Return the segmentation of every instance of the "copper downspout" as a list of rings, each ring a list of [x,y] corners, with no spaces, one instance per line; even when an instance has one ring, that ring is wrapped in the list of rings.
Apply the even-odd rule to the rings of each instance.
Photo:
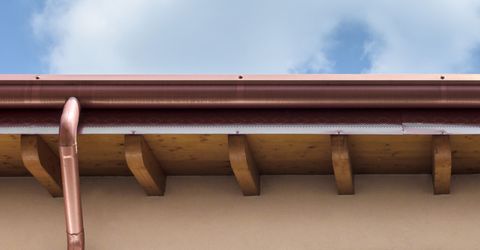
[[[84,233],[81,202],[80,193],[80,185],[77,150],[77,132],[80,110],[80,104],[76,97],[70,97],[65,104],[61,118],[59,133],[59,149],[61,164],[62,182],[63,186],[66,224],[68,250],[84,250]]]

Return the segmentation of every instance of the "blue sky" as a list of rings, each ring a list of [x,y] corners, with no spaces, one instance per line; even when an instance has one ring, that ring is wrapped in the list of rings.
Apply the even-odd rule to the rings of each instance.
[[[0,73],[39,73],[45,70],[41,63],[42,53],[46,53],[46,48],[36,40],[31,24],[31,16],[34,11],[42,7],[41,1],[29,0],[5,0],[0,3],[0,34],[2,34],[0,41]]]
[[[293,1],[254,0],[235,1],[210,0],[4,0],[0,4],[0,73],[211,73],[433,73],[480,73],[480,27],[480,2],[472,0],[381,1],[377,0],[356,1],[352,0],[326,1],[297,0]]]

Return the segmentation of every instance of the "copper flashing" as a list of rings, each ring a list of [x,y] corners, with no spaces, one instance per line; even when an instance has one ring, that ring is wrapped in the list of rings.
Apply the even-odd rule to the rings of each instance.
[[[80,193],[80,184],[78,163],[77,140],[77,131],[80,109],[79,101],[73,97],[69,98],[65,104],[61,118],[59,133],[59,150],[61,165],[62,181],[64,193],[65,213],[68,250],[84,250],[84,233],[82,211]]]

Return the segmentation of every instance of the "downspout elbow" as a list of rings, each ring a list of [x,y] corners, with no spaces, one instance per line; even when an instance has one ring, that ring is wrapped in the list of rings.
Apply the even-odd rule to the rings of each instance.
[[[78,100],[74,97],[70,97],[65,104],[61,118],[60,124],[59,135],[59,146],[72,146],[76,145],[77,141],[77,133],[78,125],[80,110],[80,105]]]
[[[84,250],[84,234],[83,219],[80,194],[80,183],[78,162],[77,139],[77,133],[80,110],[80,105],[78,101],[75,97],[70,97],[65,104],[61,118],[59,133],[59,151],[61,163],[62,180],[64,196],[65,211],[67,238],[68,250]]]

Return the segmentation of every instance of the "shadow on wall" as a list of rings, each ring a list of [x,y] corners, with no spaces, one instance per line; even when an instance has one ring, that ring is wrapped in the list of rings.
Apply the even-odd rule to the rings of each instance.
[[[213,177],[169,177],[165,197],[147,197],[132,177],[82,178],[82,188],[87,244],[88,249],[294,249],[475,249],[480,243],[480,227],[480,175],[453,175],[451,195],[433,195],[431,177],[427,175],[356,175],[356,194],[351,196],[337,196],[333,176],[262,176],[262,194],[257,197],[243,197],[233,176]],[[63,200],[53,198],[31,178],[0,178],[0,204],[2,208],[0,234],[0,249],[65,249],[64,229]]]

